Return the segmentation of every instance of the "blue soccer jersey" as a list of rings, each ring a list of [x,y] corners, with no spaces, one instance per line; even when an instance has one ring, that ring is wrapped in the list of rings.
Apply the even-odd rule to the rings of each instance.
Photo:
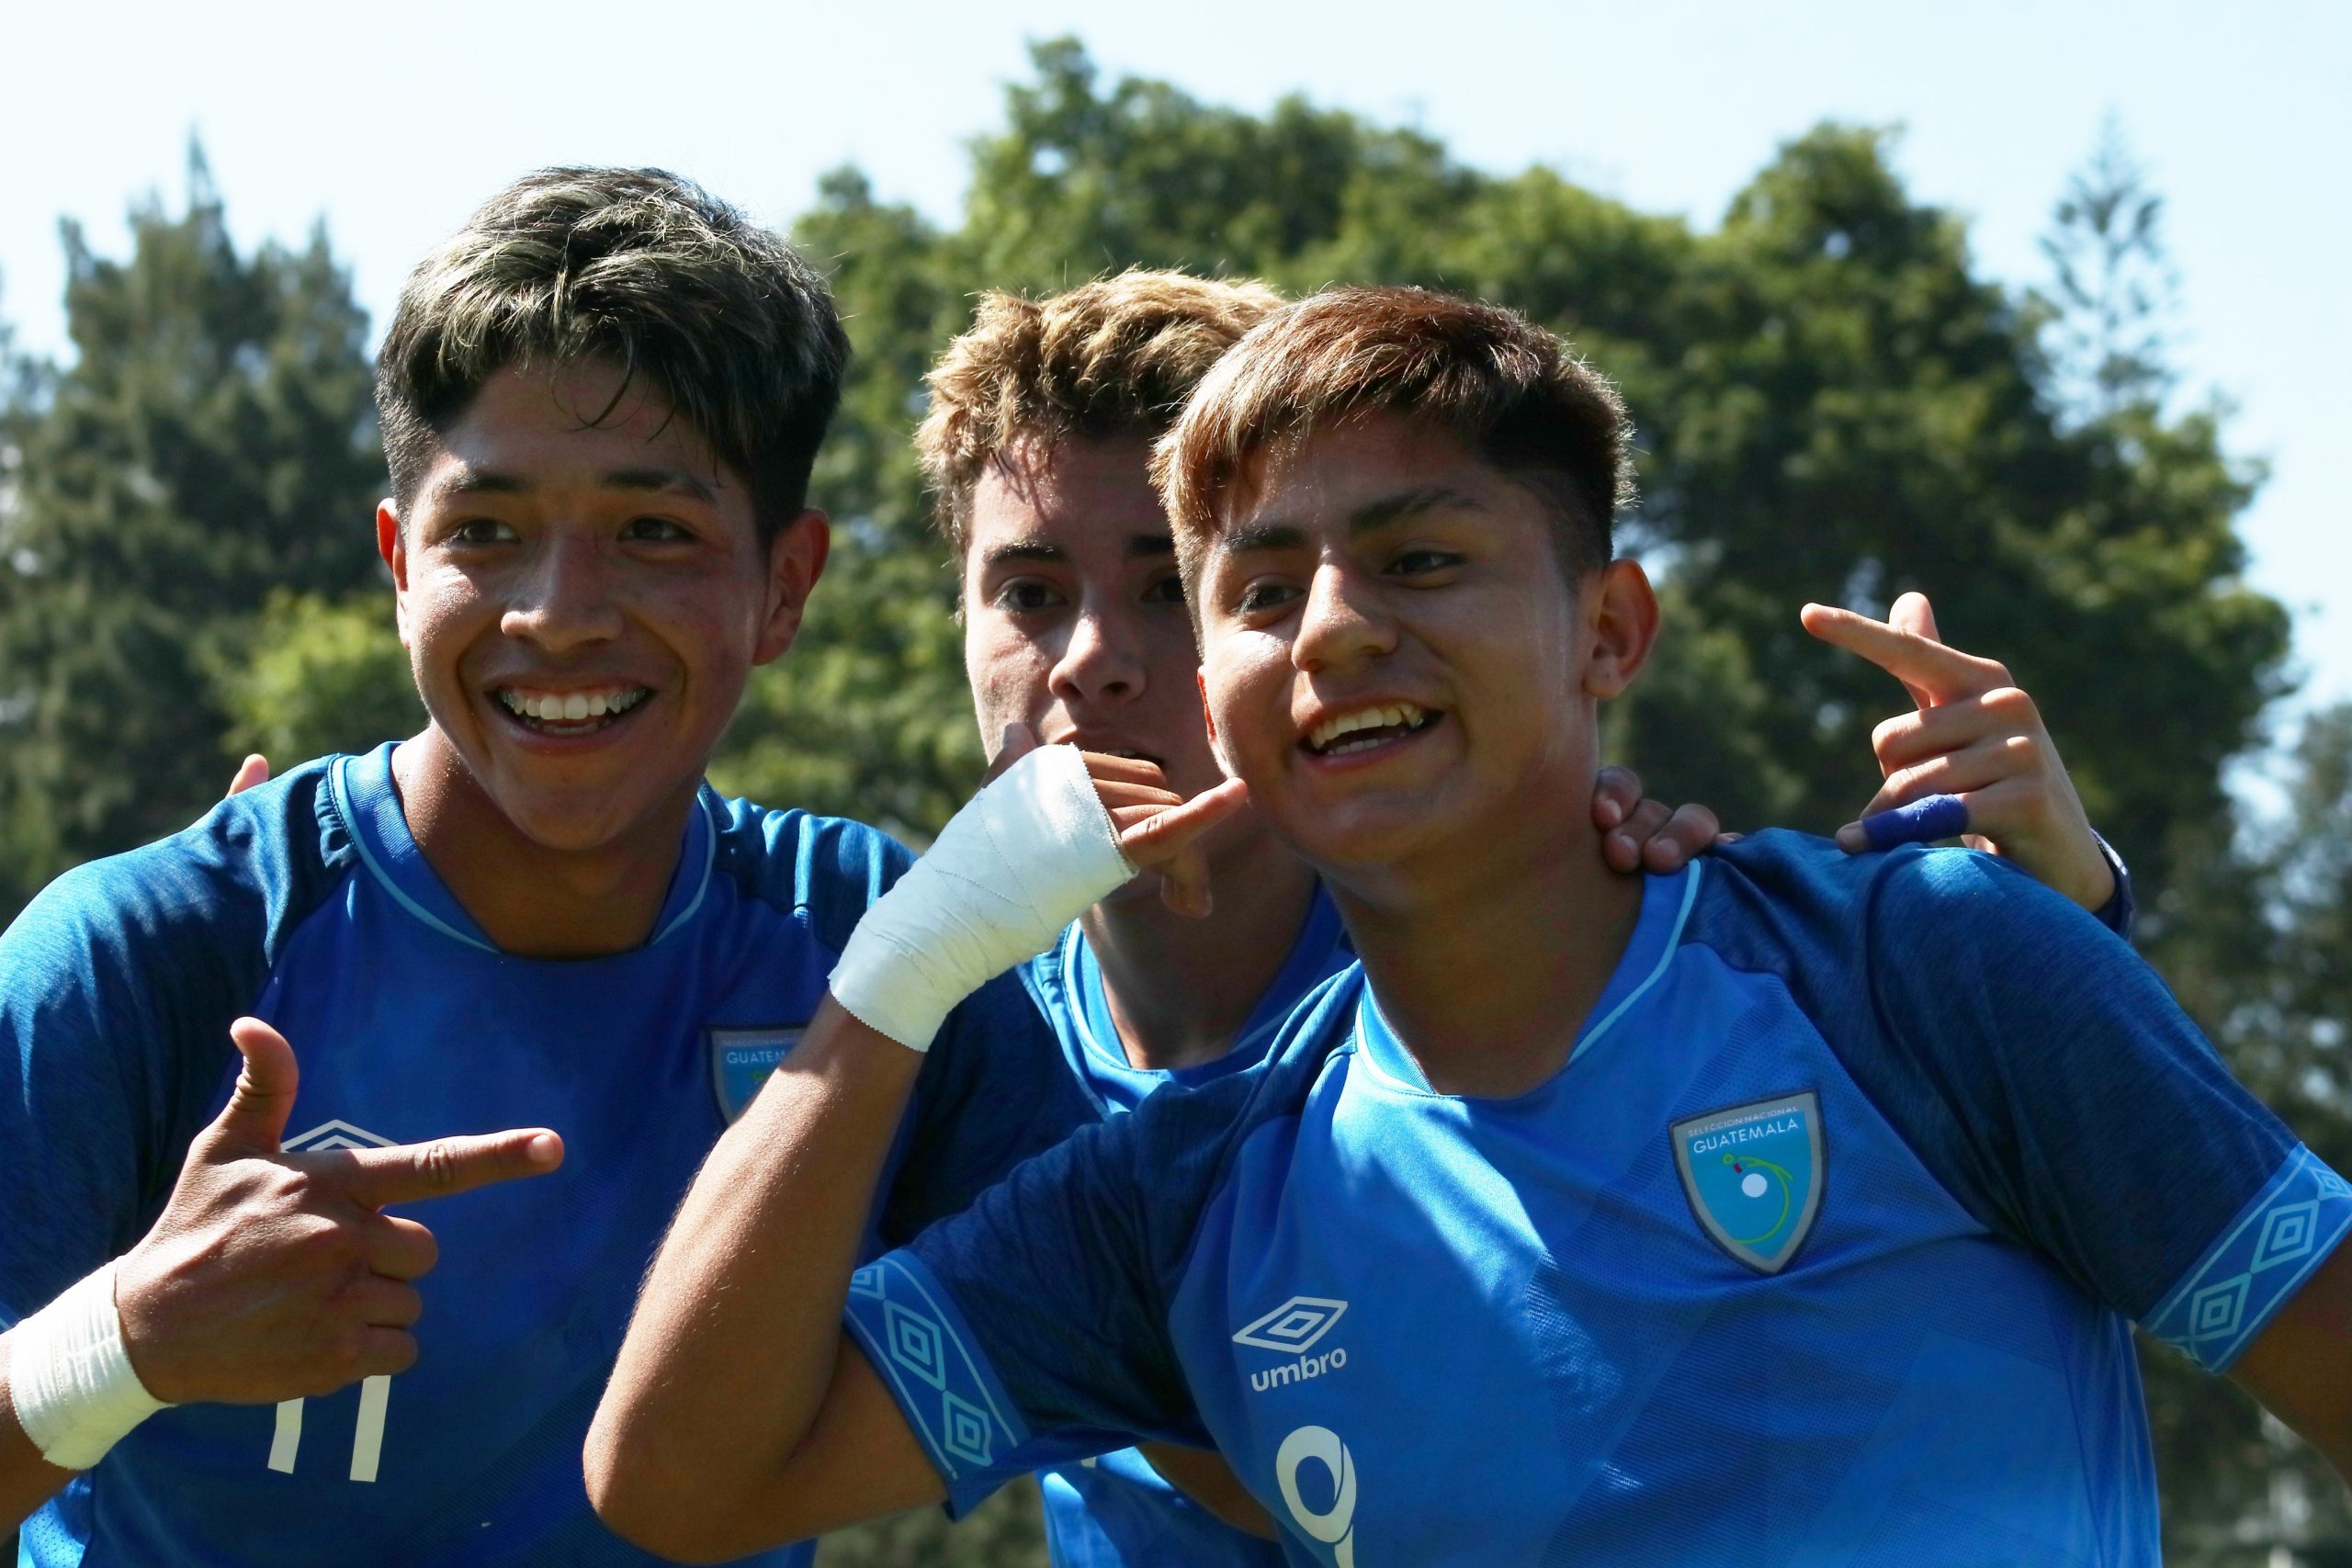
[[[1337,908],[1318,885],[1306,920],[1282,967],[1226,1054],[1209,1062],[1167,1071],[1131,1065],[1111,1010],[1101,967],[1079,924],[1073,923],[1056,945],[1020,970],[1023,984],[1054,1030],[1070,1077],[1099,1119],[1125,1113],[1166,1084],[1194,1087],[1254,1066],[1306,992],[1354,961]],[[1218,1563],[1266,1568],[1282,1561],[1279,1547],[1224,1524],[1161,1477],[1140,1453],[1131,1449],[1045,1470],[1039,1474],[1050,1560],[1060,1568],[1215,1568]]]
[[[2092,919],[1990,857],[1948,850],[1849,858],[1818,840],[1772,831],[1650,881],[1632,941],[1557,1076],[1507,1100],[1435,1094],[1386,1026],[1359,969],[1314,993],[1261,1066],[1091,1128],[854,1280],[848,1321],[956,1497],[978,1496],[1007,1472],[1143,1437],[1216,1444],[1279,1522],[1297,1564],[2147,1563],[2158,1556],[2155,1488],[2130,1322],[2214,1369],[2225,1369],[2352,1225],[2352,1190],[2233,1082],[2150,970]]]
[[[224,1104],[238,1060],[225,1029],[242,1012],[271,1020],[294,1044],[301,1075],[286,1146],[333,1150],[529,1124],[554,1127],[568,1145],[560,1171],[417,1206],[439,1242],[412,1371],[274,1408],[198,1404],[157,1414],[26,1524],[22,1550],[30,1564],[636,1563],[654,1561],[604,1529],[585,1498],[581,1448],[652,1250],[704,1155],[814,1012],[841,945],[864,910],[910,863],[904,849],[860,825],[699,797],[666,902],[643,946],[605,958],[541,963],[500,953],[442,886],[408,832],[392,783],[390,749],[312,764],[225,803],[178,837],[72,872],[41,894],[0,940],[0,1325],[13,1323],[145,1234],[173,1186],[189,1140]],[[954,1074],[991,1066],[1051,1083],[1060,1058],[1023,993],[1006,981],[967,1004],[933,1054],[879,1229],[901,1236],[965,1203],[978,1177],[996,1175],[1071,1119],[1053,1096],[983,1095]],[[764,1560],[806,1562],[805,1546]]]

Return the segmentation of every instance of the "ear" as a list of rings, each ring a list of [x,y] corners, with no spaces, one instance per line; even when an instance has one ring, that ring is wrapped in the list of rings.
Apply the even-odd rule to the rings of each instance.
[[[764,665],[784,654],[797,635],[809,594],[821,575],[830,554],[830,520],[823,512],[808,508],[779,529],[768,547],[766,592],[762,624],[753,654],[754,665]]]
[[[407,561],[405,547],[395,499],[388,497],[379,502],[376,513],[377,542],[379,555],[390,572],[395,589],[397,628],[403,647],[409,646]]]
[[[1659,609],[1655,592],[1640,565],[1631,560],[1611,561],[1588,586],[1584,596],[1591,652],[1584,669],[1583,690],[1599,700],[1614,699],[1630,688],[1645,662],[1659,629]]]

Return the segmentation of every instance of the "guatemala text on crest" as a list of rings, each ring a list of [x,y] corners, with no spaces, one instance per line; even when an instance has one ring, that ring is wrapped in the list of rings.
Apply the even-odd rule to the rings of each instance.
[[[722,1118],[730,1124],[740,1117],[775,1067],[798,1042],[805,1031],[805,1023],[758,1028],[712,1028],[707,1032],[713,1080]]]
[[[1814,1224],[1826,1179],[1821,1112],[1815,1093],[1800,1091],[1705,1112],[1673,1123],[1670,1132],[1676,1167],[1692,1213],[1706,1234],[1736,1260],[1762,1274],[1777,1274],[1792,1260]]]

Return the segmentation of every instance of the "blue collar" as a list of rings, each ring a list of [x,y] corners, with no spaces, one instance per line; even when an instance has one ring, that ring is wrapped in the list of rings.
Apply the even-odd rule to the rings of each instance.
[[[329,771],[329,784],[334,806],[350,830],[357,852],[368,872],[406,913],[443,936],[487,953],[501,952],[455,898],[428,863],[409,829],[393,780],[391,763],[395,742],[387,742],[367,755],[336,757]],[[660,942],[687,922],[701,907],[711,880],[717,842],[715,794],[706,783],[688,818],[680,859],[647,947]]]
[[[1254,1065],[1261,1057],[1305,993],[1352,960],[1340,914],[1319,881],[1305,921],[1282,967],[1226,1052],[1212,1061],[1164,1071],[1136,1068],[1129,1061],[1114,1021],[1098,960],[1076,921],[1065,930],[1060,959],[1080,1043],[1092,1065],[1119,1073],[1195,1085]]]
[[[1604,989],[1587,1016],[1566,1062],[1570,1066],[1605,1035],[1665,972],[1674,954],[1702,880],[1702,863],[1695,860],[1674,875],[1646,875],[1636,926]],[[1422,1070],[1382,1013],[1368,977],[1359,1008],[1356,1037],[1360,1049],[1381,1074],[1413,1092],[1433,1093]]]

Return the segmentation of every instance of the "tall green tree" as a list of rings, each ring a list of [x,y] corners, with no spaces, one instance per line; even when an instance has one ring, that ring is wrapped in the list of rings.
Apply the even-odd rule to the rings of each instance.
[[[123,260],[98,254],[76,224],[64,224],[71,364],[39,367],[0,425],[0,897],[10,908],[66,866],[184,827],[220,794],[226,716],[216,694],[215,673],[242,660],[254,616],[272,589],[336,594],[368,580],[376,569],[368,515],[383,479],[371,414],[364,317],[321,231],[300,251],[272,245],[241,256],[200,152],[191,150],[187,205],[177,213],[151,199],[130,213],[131,252]]]

